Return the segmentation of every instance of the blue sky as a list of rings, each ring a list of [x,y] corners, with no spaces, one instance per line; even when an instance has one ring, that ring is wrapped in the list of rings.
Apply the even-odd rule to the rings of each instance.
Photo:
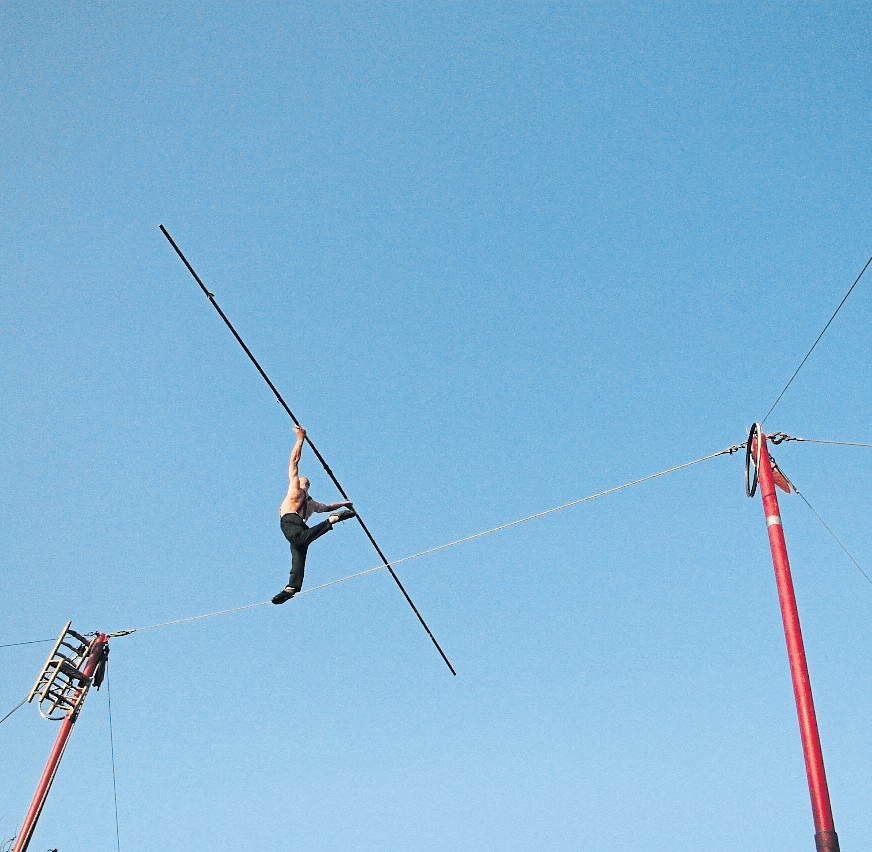
[[[112,640],[107,688],[89,695],[31,845],[31,849],[570,850],[811,850],[814,832],[763,511],[744,495],[743,455],[724,455],[398,565],[396,571],[458,673],[453,678],[386,571],[373,572],[292,600],[171,625],[165,623],[265,602],[285,584],[290,560],[278,523],[293,425],[158,229],[168,229],[309,433],[389,559],[402,559],[714,454],[745,440],[751,423],[764,417],[870,257],[870,13],[866,4],[752,3],[101,3],[6,3],[1,11],[0,372],[3,594],[1,715],[28,693],[65,622],[80,632],[137,630]],[[798,496],[780,495],[837,829],[844,849],[862,849],[871,833],[872,584]],[[870,280],[863,277],[764,426],[808,439],[870,443]],[[870,449],[809,442],[773,447],[773,455],[862,569],[872,575]],[[0,840],[17,833],[58,728],[25,705],[0,726]],[[377,567],[379,559],[357,524],[343,524],[311,547],[307,589]],[[308,448],[301,466],[322,502],[340,499]]]

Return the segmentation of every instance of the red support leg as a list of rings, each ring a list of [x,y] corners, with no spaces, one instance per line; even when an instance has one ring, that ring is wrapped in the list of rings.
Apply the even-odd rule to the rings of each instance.
[[[35,794],[12,852],[25,852],[28,846],[57,771],[79,711],[73,710],[61,722],[61,727],[41,777]],[[104,634],[98,634],[91,644],[90,651],[83,673],[86,678],[92,678],[100,662],[103,658],[104,650],[108,642],[108,637]]]
[[[774,477],[765,437],[757,426],[756,431],[759,482],[768,531],[785,634],[813,812],[817,852],[839,852],[838,838],[835,832],[821,748],[799,618],[779,508],[776,494]]]

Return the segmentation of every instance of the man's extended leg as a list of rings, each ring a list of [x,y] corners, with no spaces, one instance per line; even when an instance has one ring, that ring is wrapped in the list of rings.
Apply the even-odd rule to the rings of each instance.
[[[324,521],[310,528],[300,525],[289,538],[292,557],[292,566],[289,581],[289,586],[298,591],[302,588],[308,547],[315,540],[333,528],[329,521]]]
[[[301,590],[303,582],[307,552],[309,544],[333,528],[329,520],[320,523],[310,528],[296,515],[284,515],[281,520],[281,527],[284,535],[289,542],[292,556],[292,566],[288,586],[272,599],[273,603],[280,604],[288,600]]]

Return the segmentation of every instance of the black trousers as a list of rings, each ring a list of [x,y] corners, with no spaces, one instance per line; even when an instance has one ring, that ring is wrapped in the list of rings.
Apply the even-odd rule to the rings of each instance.
[[[281,529],[290,546],[292,561],[289,583],[290,586],[298,590],[302,588],[308,546],[315,540],[333,528],[328,519],[310,528],[297,513],[289,513],[281,516]]]

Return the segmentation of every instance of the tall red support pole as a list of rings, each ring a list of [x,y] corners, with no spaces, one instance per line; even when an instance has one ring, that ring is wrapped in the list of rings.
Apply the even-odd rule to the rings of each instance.
[[[79,710],[73,710],[62,720],[59,732],[38,785],[37,789],[12,852],[25,852],[28,846],[57,771],[59,765],[78,715]],[[91,644],[88,659],[83,673],[86,678],[91,679],[104,654],[104,649],[108,642],[107,634],[99,633]]]
[[[765,436],[757,425],[756,431],[758,462],[757,467],[764,511],[766,519],[786,640],[810,793],[815,829],[816,852],[839,852],[839,842],[835,831],[808,671],[794,591],[779,508],[775,490],[774,476]],[[748,441],[753,441],[754,429]]]

